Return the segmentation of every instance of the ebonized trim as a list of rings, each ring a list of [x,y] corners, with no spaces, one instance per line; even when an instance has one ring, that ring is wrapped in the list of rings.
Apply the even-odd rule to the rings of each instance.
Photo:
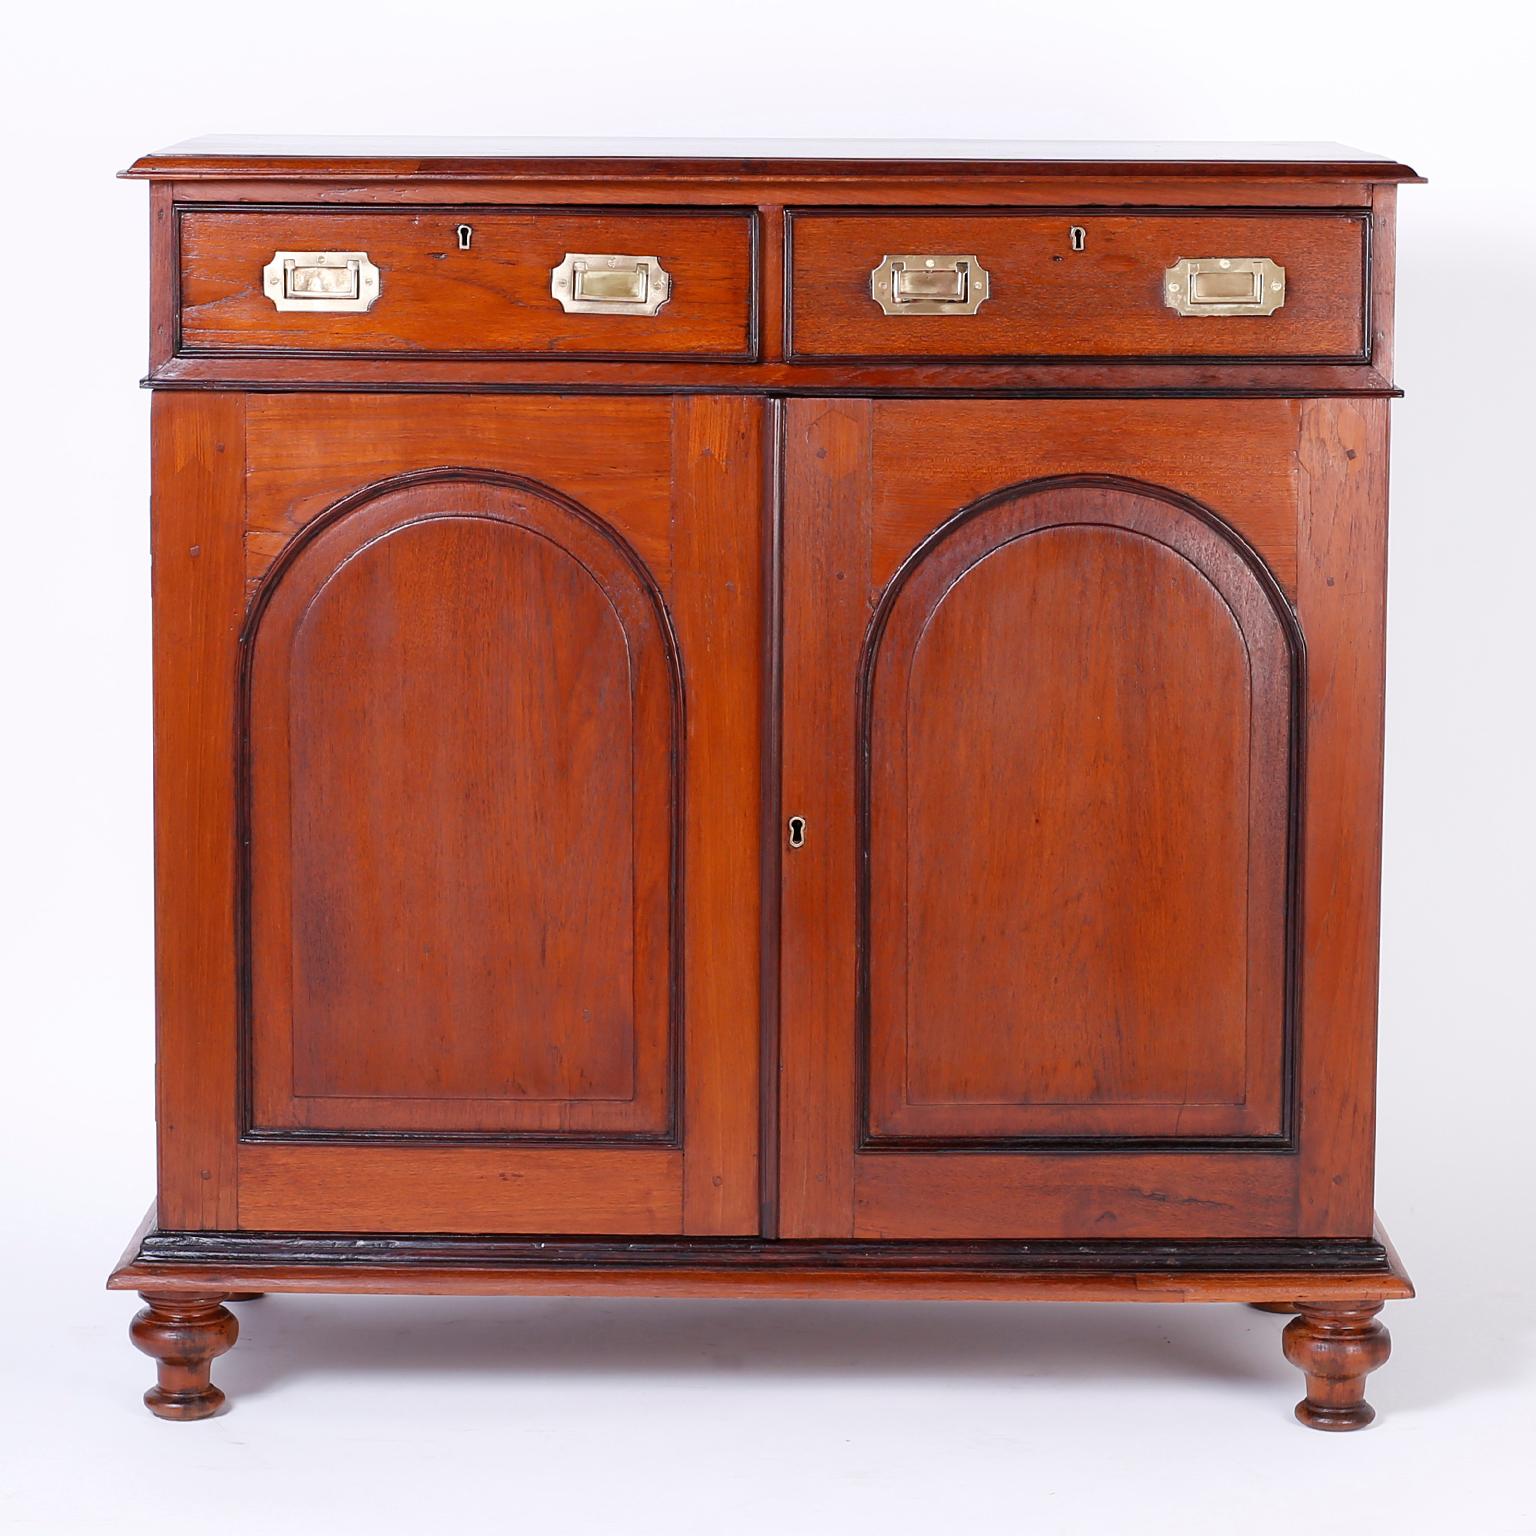
[[[732,1269],[740,1271],[813,1268],[836,1271],[893,1270],[1033,1273],[1056,1271],[1156,1271],[1212,1273],[1305,1269],[1321,1272],[1390,1271],[1388,1252],[1376,1239],[1308,1238],[1262,1240],[961,1242],[815,1242],[743,1238],[636,1240],[602,1238],[333,1234],[209,1231],[151,1231],[141,1240],[138,1262],[174,1264],[328,1265],[352,1268],[422,1266],[506,1267],[510,1269]]]
[[[139,385],[146,390],[235,392],[250,395],[301,393],[336,394],[463,394],[639,396],[676,395],[745,395],[769,398],[940,399],[1266,399],[1403,398],[1405,390],[1384,380],[1379,385],[1299,386],[1294,384],[1258,385],[1083,386],[1061,385],[974,387],[961,388],[917,385],[848,385],[771,383],[751,377],[704,383],[639,383],[610,380],[500,382],[467,380],[328,379],[324,380],[244,380],[236,378],[202,378],[169,373],[145,375]]]

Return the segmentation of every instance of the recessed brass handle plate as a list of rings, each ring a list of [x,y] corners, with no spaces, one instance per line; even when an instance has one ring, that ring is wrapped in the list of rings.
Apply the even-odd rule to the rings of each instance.
[[[263,270],[263,292],[279,311],[344,312],[366,312],[379,297],[382,290],[380,271],[362,251],[277,251]]]
[[[1267,258],[1180,258],[1164,275],[1164,303],[1181,315],[1212,316],[1269,315],[1285,303],[1286,270]]]
[[[990,275],[974,255],[936,254],[887,255],[870,273],[870,295],[886,315],[972,315],[989,296]]]
[[[671,278],[654,255],[569,253],[551,271],[551,293],[566,312],[654,316],[671,296]]]

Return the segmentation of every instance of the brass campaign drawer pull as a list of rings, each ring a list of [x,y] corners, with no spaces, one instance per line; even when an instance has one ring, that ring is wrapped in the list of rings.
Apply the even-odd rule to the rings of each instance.
[[[1211,258],[1182,258],[1166,271],[1164,281],[1165,304],[1181,315],[1211,316],[1268,315],[1284,305],[1286,270],[1267,258]]]
[[[671,296],[671,278],[655,256],[569,253],[551,271],[551,293],[566,312],[654,316]]]
[[[366,312],[381,294],[381,275],[364,251],[279,251],[263,269],[263,292],[279,311]]]
[[[990,275],[974,255],[907,254],[886,256],[870,273],[870,295],[886,315],[973,315],[989,296]]]

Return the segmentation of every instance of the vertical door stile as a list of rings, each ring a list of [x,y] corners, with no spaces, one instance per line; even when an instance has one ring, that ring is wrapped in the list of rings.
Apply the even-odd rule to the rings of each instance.
[[[787,404],[784,540],[783,818],[803,818],[803,845],[783,850],[780,1127],[780,1235],[787,1237],[849,1237],[853,1235],[854,1067],[852,966],[855,885],[854,682],[858,653],[870,615],[870,488],[873,406],[868,400],[793,400]]]

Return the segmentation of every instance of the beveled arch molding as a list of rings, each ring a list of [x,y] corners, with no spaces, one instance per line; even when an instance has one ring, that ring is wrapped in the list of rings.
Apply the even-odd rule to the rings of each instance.
[[[679,1148],[683,1137],[683,1052],[682,1048],[685,771],[685,693],[679,644],[663,595],[648,567],[629,541],[605,519],[568,494],[533,477],[487,468],[446,465],[406,471],[368,483],[326,507],[299,530],[268,567],[249,603],[239,639],[237,796],[237,955],[239,1139],[243,1142],[496,1145],[582,1147],[646,1145]],[[392,494],[430,485],[457,483],[512,491],[551,505],[612,547],[651,614],[661,643],[667,678],[670,725],[667,763],[670,786],[668,841],[667,1029],[669,1124],[662,1134],[495,1130],[256,1129],[253,1106],[253,998],[251,824],[251,727],[255,642],[264,616],[285,577],[317,538],[350,515]],[[542,530],[515,519],[481,511],[462,515],[523,527],[542,537]],[[404,520],[391,530],[448,519],[455,514],[435,512]],[[602,580],[571,550],[563,550],[612,602]]]
[[[1105,474],[1072,474],[1014,482],[960,508],[906,556],[878,600],[864,638],[857,674],[855,719],[856,981],[854,1014],[859,1150],[866,1153],[914,1151],[980,1154],[1027,1151],[1058,1153],[1247,1151],[1289,1155],[1297,1150],[1301,942],[1301,858],[1305,751],[1306,646],[1298,618],[1278,581],[1256,549],[1223,517],[1195,499],[1170,488],[1130,477]],[[1006,504],[1071,489],[1100,490],[1156,502],[1197,520],[1232,548],[1276,618],[1286,649],[1289,689],[1284,901],[1283,1040],[1281,1058],[1281,1130],[1275,1135],[1131,1136],[1049,1136],[1027,1135],[957,1137],[872,1133],[870,1085],[871,1027],[871,847],[874,687],[882,640],[905,588],[930,555],[978,518]],[[1108,520],[1102,524],[1156,539],[1155,533]],[[1016,538],[1064,525],[1043,521]]]

